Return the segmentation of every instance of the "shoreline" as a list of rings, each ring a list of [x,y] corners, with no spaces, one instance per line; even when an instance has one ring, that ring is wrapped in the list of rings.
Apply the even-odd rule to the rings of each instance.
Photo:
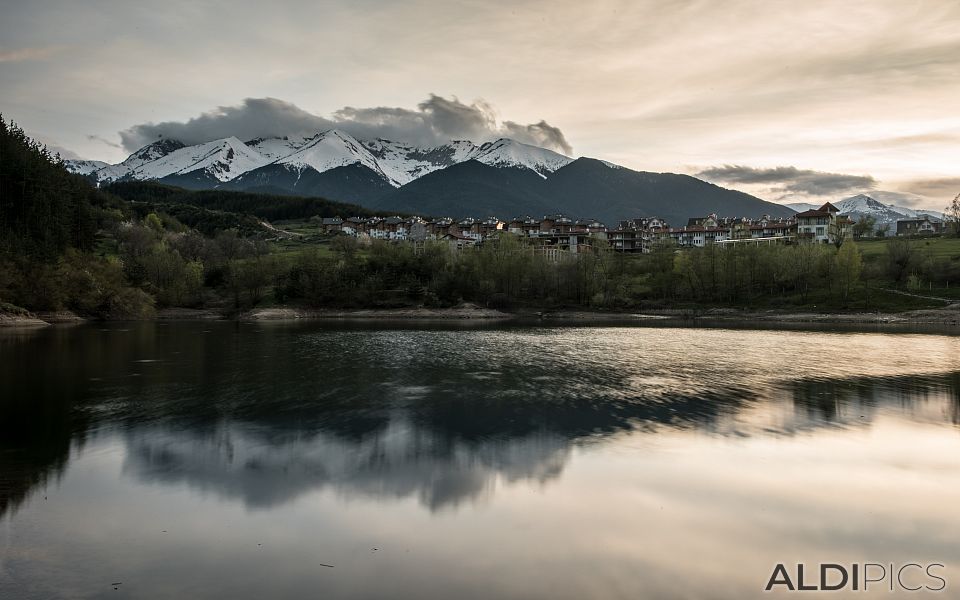
[[[277,308],[257,309],[241,314],[236,320],[248,322],[296,320],[470,320],[544,322],[643,322],[686,323],[709,322],[791,324],[934,324],[960,326],[960,302],[943,308],[906,311],[898,313],[840,312],[784,311],[775,310],[757,311],[723,308],[708,309],[703,311],[668,309],[617,312],[573,310],[507,312],[471,305],[441,309],[414,308],[402,309],[368,309],[348,310]]]
[[[243,322],[275,322],[309,320],[325,321],[420,321],[537,322],[544,323],[653,322],[694,324],[699,323],[766,324],[918,324],[960,326],[960,303],[941,308],[912,310],[898,313],[786,311],[782,310],[752,310],[717,308],[703,310],[681,309],[656,309],[616,312],[579,310],[536,311],[531,309],[513,312],[485,308],[471,304],[448,308],[350,309],[310,309],[290,307],[278,307],[254,309],[237,315],[229,315],[214,309],[190,309],[176,308],[159,310],[153,321],[196,321],[225,320]],[[0,328],[29,327],[44,327],[54,324],[75,324],[89,321],[67,311],[52,313],[30,313],[25,311],[18,314],[0,312]]]

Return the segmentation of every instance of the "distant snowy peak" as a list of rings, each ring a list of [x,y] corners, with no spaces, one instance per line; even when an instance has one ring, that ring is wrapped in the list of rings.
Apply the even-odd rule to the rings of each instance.
[[[131,170],[128,177],[139,180],[160,179],[173,175],[182,175],[201,171],[221,182],[226,182],[248,171],[267,164],[268,160],[235,137],[231,137],[192,146],[183,147],[152,161]]]
[[[943,213],[931,210],[921,209],[913,209],[892,204],[886,204],[866,194],[860,194],[834,203],[843,214],[872,215],[880,221],[887,221],[908,218],[914,218],[920,215],[929,215],[938,219],[943,219]]]
[[[573,159],[546,149],[521,143],[509,139],[503,138],[496,141],[483,144],[467,157],[495,167],[505,167],[528,168],[545,177],[574,160]]]
[[[840,201],[834,204],[842,213],[870,213],[885,214],[889,212],[893,207],[886,205],[867,195],[860,194]]]

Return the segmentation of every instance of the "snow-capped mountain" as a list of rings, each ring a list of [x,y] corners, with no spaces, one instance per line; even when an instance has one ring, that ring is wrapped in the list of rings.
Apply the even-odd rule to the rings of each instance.
[[[939,220],[943,218],[943,214],[936,211],[912,209],[891,204],[885,204],[866,194],[860,194],[832,203],[839,209],[840,213],[848,216],[856,222],[867,216],[875,219],[877,229],[887,231],[895,230],[897,220],[916,218],[919,215],[928,215]],[[798,203],[785,205],[799,212],[819,208],[820,204]]]
[[[786,216],[791,210],[746,194],[722,188],[687,175],[639,172],[603,161],[581,157],[576,160],[549,150],[504,138],[480,144],[460,139],[429,148],[382,139],[359,139],[341,130],[333,129],[307,135],[252,139],[244,142],[234,136],[189,146],[175,140],[161,139],[135,152],[118,165],[104,165],[86,161],[64,161],[67,168],[102,183],[149,180],[191,189],[215,189],[324,198],[391,212],[453,217],[563,213],[589,216],[611,224],[640,215],[656,215],[675,223],[683,223],[691,216],[719,212],[725,214]]]
[[[292,173],[298,183],[307,171],[320,174],[342,167],[357,165],[369,169],[392,187],[399,187],[431,172],[470,160],[501,168],[529,169],[543,178],[572,161],[569,157],[541,148],[506,139],[477,145],[469,141],[453,141],[437,147],[424,148],[383,139],[361,140],[335,128],[310,136],[287,136],[280,138],[259,138],[243,143],[234,137],[188,146],[174,140],[161,140],[136,151],[120,164],[113,165],[92,161],[66,161],[67,168],[73,172],[93,177],[99,182],[111,182],[124,179],[141,180],[160,180],[174,176],[179,184],[185,175],[197,181],[209,180],[214,186],[233,180],[236,187],[243,187],[244,182],[235,180],[250,173],[245,179],[267,188],[278,175],[287,180]],[[257,171],[268,166],[267,171]]]

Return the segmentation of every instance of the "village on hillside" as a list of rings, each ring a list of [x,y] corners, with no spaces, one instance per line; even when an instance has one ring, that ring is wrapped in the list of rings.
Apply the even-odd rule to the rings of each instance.
[[[455,220],[451,218],[425,219],[418,217],[332,217],[320,219],[320,231],[326,234],[340,233],[366,240],[423,242],[427,240],[446,241],[455,251],[475,246],[505,231],[536,242],[546,253],[559,252],[578,253],[590,249],[601,241],[614,251],[630,253],[648,253],[658,244],[668,242],[680,248],[701,247],[712,245],[790,243],[803,242],[841,244],[848,236],[859,238],[874,235],[870,228],[858,228],[856,223],[829,202],[816,209],[804,211],[787,218],[775,218],[765,215],[759,218],[719,217],[715,214],[689,219],[684,227],[671,227],[665,220],[655,217],[642,217],[621,221],[613,228],[594,219],[576,219],[560,214],[535,218],[528,216],[505,221],[494,217]],[[897,221],[897,236],[933,234],[943,232],[944,223],[928,214],[917,218]]]

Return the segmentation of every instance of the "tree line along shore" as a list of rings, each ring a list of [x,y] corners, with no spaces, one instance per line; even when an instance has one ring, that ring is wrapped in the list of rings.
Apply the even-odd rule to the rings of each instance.
[[[230,317],[383,315],[403,317],[488,318],[500,315],[615,315],[622,314],[743,316],[825,314],[862,315],[935,309],[937,322],[946,322],[960,299],[960,238],[954,233],[919,239],[900,238],[832,244],[738,245],[681,249],[664,242],[645,254],[629,255],[613,251],[602,240],[578,255],[544,255],[522,237],[506,233],[459,253],[443,242],[396,243],[320,233],[317,220],[338,214],[377,215],[360,207],[318,199],[216,191],[194,192],[147,183],[117,184],[100,190],[64,169],[61,162],[14,125],[0,119],[0,322],[11,324],[46,320]]]

